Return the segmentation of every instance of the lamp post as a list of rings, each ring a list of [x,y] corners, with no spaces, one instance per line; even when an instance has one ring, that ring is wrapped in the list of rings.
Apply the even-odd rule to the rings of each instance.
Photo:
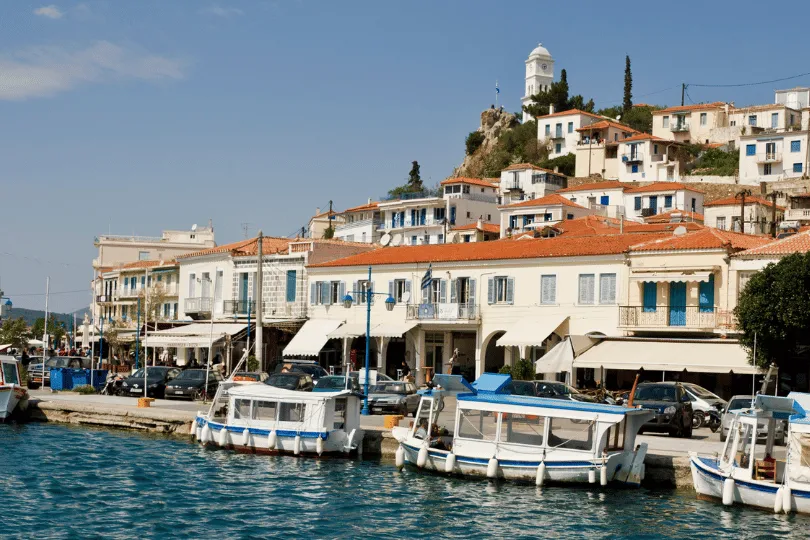
[[[365,352],[365,370],[364,393],[364,401],[361,415],[370,415],[368,404],[369,386],[369,375],[370,367],[369,363],[370,353],[370,346],[371,306],[372,297],[375,295],[387,296],[385,302],[385,306],[388,311],[392,311],[396,303],[395,299],[391,296],[383,293],[375,293],[372,289],[371,279],[372,275],[372,269],[369,265],[368,272],[368,279],[365,291],[351,291],[343,297],[343,304],[346,309],[351,309],[354,300],[350,293],[358,294],[361,299],[364,295],[366,304],[366,329]],[[349,376],[347,373],[347,383]]]
[[[3,296],[3,292],[4,291],[0,290],[0,301],[5,300],[0,306],[0,320],[2,320],[6,317],[9,317],[11,311],[13,307],[13,304],[10,298]]]

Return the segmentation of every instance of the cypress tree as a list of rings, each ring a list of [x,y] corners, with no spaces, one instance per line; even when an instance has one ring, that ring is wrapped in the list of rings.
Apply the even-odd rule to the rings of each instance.
[[[629,56],[630,55],[626,55],[626,62],[625,71],[624,86],[623,109],[625,113],[632,108],[632,81],[631,62]]]

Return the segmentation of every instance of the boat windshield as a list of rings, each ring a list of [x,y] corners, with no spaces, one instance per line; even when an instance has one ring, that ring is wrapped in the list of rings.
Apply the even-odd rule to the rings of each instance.
[[[15,363],[5,362],[2,364],[3,374],[3,379],[6,384],[19,384],[19,380],[17,370]]]
[[[731,400],[728,406],[728,411],[747,409],[753,406],[753,398],[736,398]]]
[[[641,386],[637,388],[634,399],[640,401],[659,401],[676,402],[676,390],[674,386],[667,386],[651,385],[649,386]]]

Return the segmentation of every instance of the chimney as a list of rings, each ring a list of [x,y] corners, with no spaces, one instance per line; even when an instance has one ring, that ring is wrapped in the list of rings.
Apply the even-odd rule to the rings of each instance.
[[[372,202],[372,198],[369,197],[367,201],[367,203],[369,206]]]
[[[553,114],[555,111],[554,105],[552,104],[550,104],[549,107],[549,114]]]
[[[483,230],[483,221],[481,217],[479,217],[477,221],[477,222],[476,226],[478,230]]]
[[[320,207],[316,207],[316,210],[315,215],[319,215],[321,212],[321,211]]]

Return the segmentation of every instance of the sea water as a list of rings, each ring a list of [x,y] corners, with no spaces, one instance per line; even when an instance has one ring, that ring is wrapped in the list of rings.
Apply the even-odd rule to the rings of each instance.
[[[242,455],[227,451],[205,449],[192,441],[120,431],[92,429],[50,424],[0,425],[0,538],[310,538],[445,538],[525,537],[558,538],[729,538],[810,537],[810,517],[788,516],[742,507],[726,508],[717,503],[697,500],[693,491],[546,487],[444,477],[407,470],[398,473],[392,462],[349,459],[315,459]]]

